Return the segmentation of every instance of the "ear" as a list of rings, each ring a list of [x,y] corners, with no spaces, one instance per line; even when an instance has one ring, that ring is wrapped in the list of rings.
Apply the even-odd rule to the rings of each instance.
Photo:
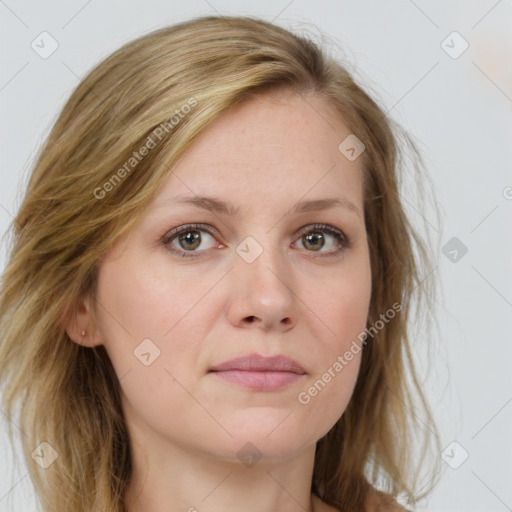
[[[67,333],[71,340],[83,346],[90,347],[102,344],[102,341],[89,297],[78,299],[74,307],[70,307],[64,316],[64,326]]]

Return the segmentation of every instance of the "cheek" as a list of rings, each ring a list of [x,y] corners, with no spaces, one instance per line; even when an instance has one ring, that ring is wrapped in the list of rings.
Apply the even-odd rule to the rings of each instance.
[[[358,377],[363,347],[362,341],[368,315],[371,295],[371,271],[368,257],[363,253],[340,270],[323,294],[319,288],[315,288],[316,292],[311,298],[314,310],[328,328],[325,335],[317,338],[315,356],[316,362],[311,377],[298,394],[297,401],[311,422],[318,435],[322,436],[329,431],[346,409],[352,395]]]
[[[158,344],[165,344],[172,335],[181,328],[184,322],[190,324],[190,319],[194,314],[195,307],[208,288],[208,282],[191,283],[190,276],[182,272],[170,271],[169,267],[148,264],[143,261],[137,261],[126,258],[122,261],[104,262],[99,275],[98,289],[101,329],[105,343],[113,349],[119,344],[135,346],[147,337]]]
[[[207,279],[198,286],[190,286],[190,277],[158,266],[143,267],[141,262],[125,261],[105,262],[99,275],[98,288],[99,324],[104,344],[117,376],[123,393],[124,410],[133,422],[140,416],[159,429],[163,424],[172,431],[174,411],[186,411],[204,421],[204,411],[192,400],[186,390],[192,387],[190,382],[194,377],[200,350],[200,342],[205,322],[198,321],[208,302],[201,299],[208,289]]]
[[[359,371],[361,353],[353,355],[351,360],[342,362],[334,359],[324,371],[313,376],[308,383],[297,395],[297,400],[300,411],[299,415],[303,416],[310,423],[309,427],[315,434],[316,439],[323,437],[334,425],[342,415],[347,407],[353,392]]]
[[[312,369],[311,376],[296,396],[301,412],[310,424],[311,428],[319,438],[328,432],[344,412],[351,398],[358,376],[363,348],[362,337],[367,319],[370,296],[369,288],[361,285],[363,281],[359,281],[358,286],[342,287],[331,295],[331,308],[326,302],[322,318],[329,327],[326,335],[315,339],[315,363]]]
[[[149,417],[164,403],[173,405],[174,410],[185,408],[190,398],[180,385],[191,388],[203,368],[197,363],[201,360],[201,343],[216,315],[217,301],[213,301],[207,292],[213,288],[218,278],[205,276],[199,283],[193,275],[156,262],[151,265],[126,258],[103,263],[98,279],[98,301],[100,316],[100,329],[105,347],[125,395],[136,410]]]
[[[333,274],[325,288],[315,287],[316,292],[314,297],[312,298],[315,310],[328,328],[327,334],[323,340],[326,344],[324,352],[332,358],[332,351],[344,351],[347,345],[365,329],[367,321],[371,297],[371,269],[367,252],[361,251],[351,258],[346,265],[340,265],[339,271]]]

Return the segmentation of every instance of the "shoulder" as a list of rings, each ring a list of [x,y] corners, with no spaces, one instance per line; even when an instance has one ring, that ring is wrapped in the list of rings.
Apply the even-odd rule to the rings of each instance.
[[[410,512],[409,510],[399,504],[392,496],[379,491],[374,490],[369,494],[365,504],[365,512]],[[313,494],[314,511],[319,512],[339,512],[339,509],[332,507]]]
[[[366,503],[366,512],[411,512],[403,506],[398,503],[391,495],[375,490],[368,495]]]

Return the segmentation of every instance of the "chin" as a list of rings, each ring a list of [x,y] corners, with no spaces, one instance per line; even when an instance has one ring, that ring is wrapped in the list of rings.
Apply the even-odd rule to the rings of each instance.
[[[265,463],[273,464],[285,461],[295,457],[310,447],[314,447],[319,436],[315,436],[313,432],[308,432],[304,425],[300,428],[291,422],[287,426],[288,418],[283,421],[286,416],[281,414],[278,422],[271,417],[259,422],[255,419],[250,423],[231,427],[229,430],[233,437],[223,436],[222,441],[215,444],[218,455],[232,462],[244,464],[249,459],[249,466],[256,460],[261,468]],[[222,453],[218,452],[219,448]]]

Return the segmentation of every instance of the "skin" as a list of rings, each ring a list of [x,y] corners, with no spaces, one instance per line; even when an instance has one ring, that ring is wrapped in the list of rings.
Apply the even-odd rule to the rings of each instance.
[[[132,444],[134,475],[127,495],[129,512],[220,511],[239,509],[246,511],[335,511],[310,493],[316,442],[327,433],[343,413],[351,397],[359,370],[360,352],[307,404],[299,403],[298,394],[309,389],[350,346],[365,327],[371,294],[371,269],[364,221],[361,158],[350,162],[337,147],[351,132],[324,99],[310,95],[304,99],[288,90],[257,96],[217,119],[193,143],[153,199],[149,210],[133,230],[114,245],[100,266],[97,301],[100,306],[94,324],[90,302],[85,298],[74,321],[68,325],[68,335],[77,342],[88,346],[105,345],[122,387],[122,402]],[[298,381],[275,391],[253,391],[225,381],[208,371],[212,366],[235,357],[255,353],[267,356],[283,354],[299,362],[307,372]],[[204,223],[211,227],[212,235],[200,230],[201,242],[193,257],[183,258],[168,248],[184,251],[194,243],[180,245],[177,237],[165,247],[160,238],[172,229],[191,223]],[[176,203],[173,196],[215,195],[240,207],[240,218]],[[296,214],[290,211],[297,201],[341,196],[355,204],[360,213],[341,207]],[[353,242],[350,248],[340,247],[335,237],[321,230],[322,240],[308,243],[299,231],[319,222],[341,230]],[[161,354],[147,367],[133,353],[144,339],[151,339]],[[244,260],[235,250],[250,235],[263,251],[251,264]],[[236,455],[246,443],[253,443],[261,459],[251,467],[244,465]]]

